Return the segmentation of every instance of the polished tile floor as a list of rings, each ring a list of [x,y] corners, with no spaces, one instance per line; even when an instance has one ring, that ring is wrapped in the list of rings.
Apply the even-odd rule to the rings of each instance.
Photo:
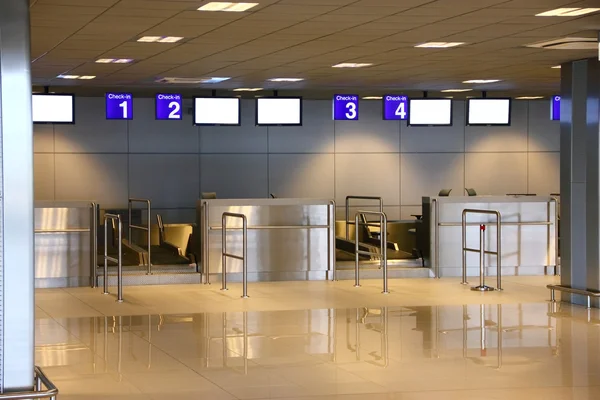
[[[266,399],[311,400],[338,399],[351,400],[500,399],[555,400],[600,398],[600,322],[598,310],[547,302],[548,292],[543,286],[555,277],[506,278],[504,293],[473,293],[452,279],[391,280],[391,295],[382,295],[379,281],[365,281],[363,288],[353,288],[351,282],[286,282],[250,285],[250,299],[240,299],[236,284],[227,292],[218,291],[218,286],[125,287],[125,304],[116,304],[112,296],[103,296],[97,288],[38,290],[36,300],[36,361],[59,388],[61,399]]]

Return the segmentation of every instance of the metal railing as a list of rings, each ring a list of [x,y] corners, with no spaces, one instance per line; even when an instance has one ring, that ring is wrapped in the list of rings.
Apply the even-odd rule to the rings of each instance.
[[[382,197],[368,196],[346,196],[345,203],[345,213],[346,235],[346,240],[349,240],[350,225],[354,223],[350,220],[350,200],[370,200],[379,202],[379,212],[383,214],[383,202]]]
[[[359,225],[368,226],[378,226],[380,229],[380,245],[381,257],[380,261],[383,272],[383,294],[388,294],[387,254],[387,217],[384,212],[364,211],[358,211],[355,215],[355,222],[354,220],[355,229],[355,287],[360,287],[359,266],[359,255],[369,255],[378,254],[373,252],[360,250],[359,245]],[[364,217],[367,215],[375,215],[380,217],[380,223],[364,222],[359,222],[359,217]]]
[[[585,289],[579,289],[566,285],[555,285],[551,284],[546,286],[547,288],[551,290],[551,302],[556,302],[555,295],[556,290],[567,293],[572,294],[579,295],[587,297],[587,309],[591,309],[591,299],[592,297],[596,298],[600,298],[600,291]]]
[[[133,243],[132,236],[132,229],[135,229],[147,232],[147,273],[148,275],[152,274],[151,251],[151,200],[147,199],[135,198],[129,198],[128,203],[128,222],[129,226],[128,231],[128,239],[130,243]],[[140,226],[132,224],[132,209],[133,203],[145,203],[147,206],[147,226]]]
[[[25,392],[8,392],[0,394],[0,399],[11,399],[15,400],[28,399],[41,399],[48,398],[52,400],[56,399],[59,392],[57,388],[44,374],[40,367],[34,365],[34,390]],[[43,390],[45,386],[46,390]]]
[[[90,207],[90,274],[91,280],[90,284],[92,288],[98,287],[97,286],[98,248],[98,204],[94,202],[91,202]]]
[[[108,289],[108,260],[117,264],[117,285],[118,289],[117,296],[117,302],[123,302],[122,279],[122,223],[120,215],[106,213],[104,217],[104,280],[103,284],[104,288],[103,294],[109,294]],[[118,239],[117,248],[118,254],[116,259],[112,257],[108,256],[108,220],[117,221],[118,229]]]
[[[472,288],[472,290],[483,291],[489,291],[494,289],[485,285],[485,254],[496,255],[497,261],[497,290],[502,290],[501,283],[501,233],[502,225],[500,212],[495,210],[464,209],[462,213],[462,285],[467,284],[467,252],[475,252],[480,254],[480,285]],[[486,224],[480,224],[480,249],[467,248],[466,240],[467,214],[478,214],[491,215],[495,216],[496,232],[496,252],[485,250],[485,234]]]
[[[227,290],[227,281],[226,277],[227,273],[227,259],[228,257],[241,260],[243,264],[243,293],[242,298],[248,298],[247,291],[247,219],[245,215],[236,213],[224,212],[222,215],[222,286],[221,290]],[[242,256],[227,253],[227,217],[234,218],[240,218],[242,221],[242,238],[243,242],[242,249]]]

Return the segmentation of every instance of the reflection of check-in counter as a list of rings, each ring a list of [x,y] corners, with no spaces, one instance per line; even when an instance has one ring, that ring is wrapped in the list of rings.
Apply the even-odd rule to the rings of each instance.
[[[247,238],[248,247],[247,252],[248,274],[249,280],[305,280],[329,278],[335,262],[335,211],[333,201],[325,199],[277,198],[273,199],[200,199],[197,204],[198,225],[201,229],[200,238],[200,251],[202,255],[202,269],[204,274],[220,274],[222,270],[222,213],[227,212],[244,214],[247,218],[248,229]],[[227,225],[227,253],[242,255],[242,237],[241,220],[229,219]],[[241,260],[231,259],[227,263],[228,275],[233,280],[241,279],[242,265]]]
[[[440,276],[460,276],[462,265],[462,213],[464,209],[495,210],[501,213],[501,249],[502,273],[506,275],[535,275],[554,272],[557,261],[557,202],[553,197],[545,196],[478,196],[476,197],[423,197],[423,229],[418,238],[419,246],[423,248],[427,266]],[[479,249],[479,224],[486,224],[486,250],[496,252],[496,229],[493,215],[469,215],[467,222],[467,240],[466,247]],[[467,272],[469,276],[479,276],[479,253],[467,253]],[[496,275],[496,256],[486,254],[485,261],[488,275]]]

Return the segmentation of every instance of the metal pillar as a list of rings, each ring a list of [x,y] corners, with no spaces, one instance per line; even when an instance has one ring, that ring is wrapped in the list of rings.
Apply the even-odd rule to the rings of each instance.
[[[33,154],[32,135],[29,15],[29,0],[3,0],[0,9],[0,138],[1,142],[0,191],[0,392],[33,391],[34,361],[34,287]]]

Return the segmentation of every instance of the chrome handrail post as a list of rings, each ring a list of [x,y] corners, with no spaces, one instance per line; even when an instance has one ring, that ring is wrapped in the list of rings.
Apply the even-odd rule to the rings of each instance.
[[[118,287],[117,298],[117,302],[123,302],[123,282],[122,259],[122,222],[119,214],[117,219],[118,223],[118,255],[117,260],[118,258],[117,282]]]
[[[350,224],[349,217],[349,204],[350,196],[346,196],[345,203],[345,216],[346,240],[349,240],[349,222]]]
[[[223,268],[222,273],[223,285],[222,290],[227,290],[226,285],[226,263],[227,257],[236,258],[234,259],[242,260],[243,269],[242,273],[243,285],[243,291],[242,298],[248,298],[247,289],[247,219],[244,214],[225,212],[222,215],[222,258]],[[242,256],[227,253],[226,246],[227,238],[226,234],[227,226],[227,217],[240,218],[242,221],[242,242],[243,240]]]
[[[98,260],[97,255],[97,227],[98,223],[97,218],[97,204],[94,202],[90,202],[90,224],[89,222],[90,229],[90,283],[92,288],[97,287],[97,264]]]
[[[248,298],[247,289],[248,274],[247,267],[247,219],[245,215],[242,215],[243,231],[243,253],[242,258],[243,256],[243,293],[242,298]]]
[[[150,275],[152,274],[151,252],[151,201],[147,199],[147,227],[148,255],[148,261],[147,274]]]
[[[327,217],[328,225],[328,270],[332,272],[332,281],[337,281],[337,269],[335,255],[335,225],[336,205],[335,200],[330,200],[327,207],[328,207]]]
[[[467,216],[466,210],[463,210],[462,215],[462,271],[462,280],[461,284],[465,285],[468,284],[467,277],[467,261],[466,252],[465,248],[467,247],[466,244],[466,214]]]
[[[359,227],[358,229],[359,223],[359,213],[356,213],[355,218],[355,283],[354,287],[360,287],[359,268]]]
[[[501,253],[502,255],[501,248],[501,243],[502,225],[501,216],[500,212],[496,211],[495,216],[496,214],[496,242],[497,274],[497,290],[502,291],[501,278],[502,273],[501,268],[502,268]]]
[[[108,289],[108,218],[105,217],[104,222],[104,269],[103,294],[109,294]]]
[[[381,212],[380,219],[381,226],[380,229],[380,243],[382,251],[383,275],[383,289],[382,294],[389,294],[388,287],[388,270],[387,247],[387,217],[385,213]]]
[[[480,226],[480,286],[481,288],[485,287],[485,230],[486,226],[483,224],[481,225]]]
[[[202,203],[204,207],[203,212],[204,225],[202,233],[204,237],[202,249],[203,255],[202,259],[203,261],[203,271],[205,275],[205,284],[210,285],[210,278],[209,255],[209,223],[208,219],[209,215],[209,206],[206,201]]]
[[[226,278],[227,270],[227,256],[226,258],[227,250],[226,229],[227,229],[226,225],[226,221],[227,215],[223,213],[222,218],[222,229],[221,233],[222,239],[222,286],[221,290],[225,291],[229,289],[227,289],[227,282]]]

